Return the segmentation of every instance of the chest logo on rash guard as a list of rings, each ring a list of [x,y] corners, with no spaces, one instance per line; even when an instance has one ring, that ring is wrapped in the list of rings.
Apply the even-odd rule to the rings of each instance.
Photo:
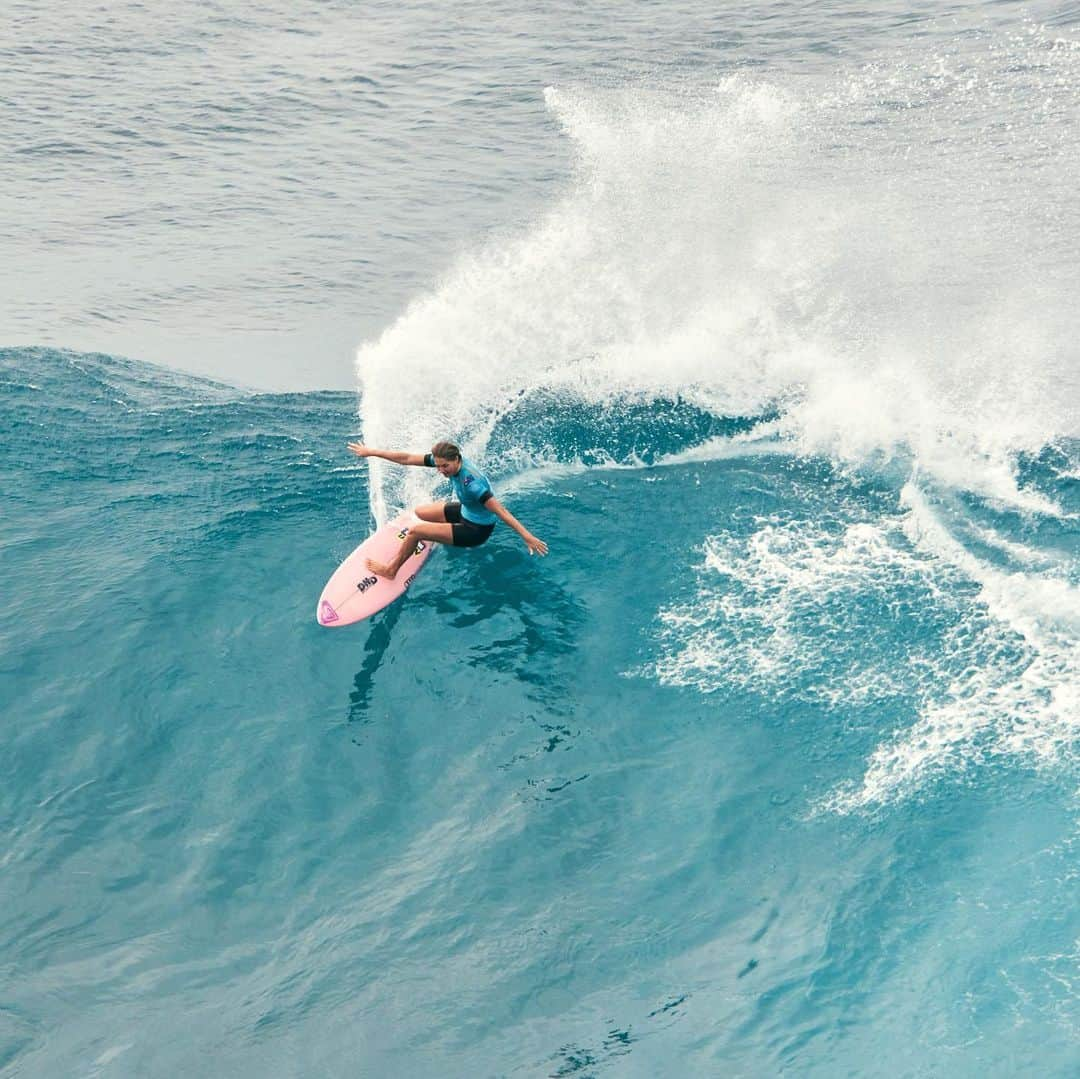
[[[463,486],[468,487],[472,482],[474,477],[468,475],[463,478]]]

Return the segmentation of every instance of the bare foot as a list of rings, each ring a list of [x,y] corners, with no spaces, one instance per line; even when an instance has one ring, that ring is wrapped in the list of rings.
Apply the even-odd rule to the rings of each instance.
[[[392,565],[381,563],[369,558],[365,560],[366,567],[377,575],[392,580],[395,578],[397,570]]]

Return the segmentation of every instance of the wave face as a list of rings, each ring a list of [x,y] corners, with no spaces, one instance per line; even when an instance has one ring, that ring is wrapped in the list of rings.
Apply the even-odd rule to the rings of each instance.
[[[1057,29],[940,34],[865,65],[771,79],[746,73],[714,85],[560,86],[547,97],[577,165],[546,214],[468,255],[358,354],[359,402],[353,393],[251,394],[112,356],[0,349],[0,475],[5,491],[3,567],[13,587],[1,615],[3,881],[0,1069],[35,1075],[169,1075],[201,1070],[224,1075],[1070,1075],[1080,1021],[1075,890],[1080,656],[1080,442],[1075,269],[1078,51]],[[478,551],[439,551],[403,602],[356,629],[328,632],[313,621],[318,590],[374,520],[431,492],[428,473],[362,465],[343,451],[346,439],[419,449],[452,435],[485,464],[510,509],[553,548],[548,560],[530,559],[505,527]]]
[[[287,1064],[287,1074],[323,1073],[358,1062],[376,1074],[650,1073],[677,1059],[688,1071],[880,1073],[881,1055],[915,1075],[942,1065],[962,1075],[1022,1058],[1042,1074],[1066,1074],[1076,1041],[1075,837],[1079,444],[1067,441],[1016,461],[1015,488],[1039,513],[946,486],[904,465],[855,470],[796,451],[774,417],[722,418],[688,402],[641,401],[617,411],[568,404],[499,420],[489,446],[541,438],[555,464],[495,476],[501,495],[554,550],[548,561],[530,560],[505,528],[479,551],[439,553],[403,603],[356,630],[327,632],[313,622],[320,585],[371,523],[366,470],[343,453],[355,399],[345,394],[249,395],[110,357],[4,351],[5,566],[16,586],[0,619],[6,728],[0,803],[5,833],[3,1060],[17,1071],[62,1075],[90,1059],[98,1074],[173,1073],[197,1049],[230,1075]]]

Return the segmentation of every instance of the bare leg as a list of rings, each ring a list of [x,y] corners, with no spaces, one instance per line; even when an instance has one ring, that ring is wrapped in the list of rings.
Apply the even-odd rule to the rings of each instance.
[[[439,502],[422,505],[414,508],[413,512],[421,521],[432,523],[446,523],[446,519],[444,507],[444,503]]]
[[[373,573],[392,580],[401,567],[414,552],[418,540],[424,540],[449,545],[453,544],[453,534],[452,525],[447,523],[421,523],[410,528],[394,558],[389,563],[382,563],[372,559],[367,559],[365,564]]]

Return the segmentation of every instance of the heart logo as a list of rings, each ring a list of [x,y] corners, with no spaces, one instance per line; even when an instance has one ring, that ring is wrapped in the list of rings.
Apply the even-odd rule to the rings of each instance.
[[[332,606],[328,601],[323,600],[320,605],[318,616],[319,623],[326,625],[337,621],[339,616]]]

